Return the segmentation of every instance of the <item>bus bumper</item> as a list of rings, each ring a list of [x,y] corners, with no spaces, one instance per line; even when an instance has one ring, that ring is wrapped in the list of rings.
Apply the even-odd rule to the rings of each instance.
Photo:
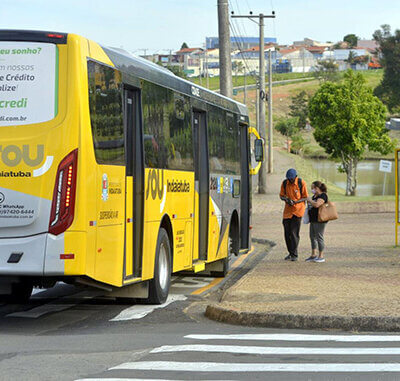
[[[4,238],[0,239],[0,275],[16,275],[33,276],[56,275],[64,275],[64,262],[59,258],[64,249],[64,233],[58,236],[54,236],[50,234],[44,233],[32,237],[14,238]]]

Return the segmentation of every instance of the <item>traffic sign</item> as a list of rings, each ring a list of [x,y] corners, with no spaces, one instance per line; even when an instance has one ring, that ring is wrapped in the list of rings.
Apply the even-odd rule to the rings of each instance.
[[[194,74],[194,69],[185,69],[183,70],[185,74]]]
[[[387,173],[391,173],[392,171],[392,162],[387,160],[380,160],[379,171]]]

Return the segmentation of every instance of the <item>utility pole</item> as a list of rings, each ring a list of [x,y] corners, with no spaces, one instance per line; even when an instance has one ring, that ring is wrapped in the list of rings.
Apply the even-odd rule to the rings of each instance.
[[[243,103],[246,104],[247,100],[247,87],[246,72],[246,67],[244,67],[244,99]]]
[[[273,102],[272,95],[272,53],[270,48],[268,57],[269,59],[268,82],[268,173],[273,173],[273,128],[272,107],[272,100]]]
[[[260,13],[259,18],[259,69],[260,91],[260,104],[259,116],[260,130],[260,135],[266,142],[265,117],[265,94],[266,96],[265,87],[265,62],[264,39],[264,15]],[[258,192],[261,194],[265,194],[267,185],[265,163],[262,163],[261,165],[258,184]]]
[[[202,85],[202,56],[201,52],[198,53],[199,61],[199,83],[201,87]]]
[[[229,23],[229,15],[228,0],[218,0],[218,22],[219,44],[219,53],[220,75],[220,92],[221,94],[231,98],[233,94],[232,75],[231,50],[230,40]]]
[[[205,50],[205,57],[206,73],[206,87],[208,90],[209,86],[209,79],[208,62],[208,56],[207,47]]]
[[[265,102],[266,98],[265,85],[265,63],[264,40],[264,18],[275,18],[275,12],[272,12],[272,15],[263,15],[265,14],[253,15],[250,11],[250,15],[232,15],[232,18],[241,18],[258,19],[259,29],[259,93],[256,97],[260,97],[259,104],[259,133],[262,139],[266,140],[265,115]],[[265,163],[262,163],[259,173],[258,193],[265,194],[266,192],[267,183],[266,178],[267,172]],[[268,151],[268,162],[272,161],[272,149]],[[268,98],[272,98],[272,93],[271,91]],[[272,122],[269,128],[272,129]],[[272,115],[270,115],[271,119]]]
[[[260,108],[259,103],[260,105],[259,88],[259,84],[257,80],[256,87],[256,128],[259,133],[260,133],[260,121],[259,114]]]

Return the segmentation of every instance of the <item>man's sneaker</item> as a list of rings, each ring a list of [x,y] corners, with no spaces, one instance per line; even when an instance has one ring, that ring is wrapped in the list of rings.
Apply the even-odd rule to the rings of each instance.
[[[318,258],[315,256],[311,256],[304,261],[308,262],[313,262]]]
[[[321,263],[325,262],[325,258],[317,258],[313,261],[317,263]]]
[[[288,255],[283,259],[286,260],[291,260],[291,255],[290,254]]]

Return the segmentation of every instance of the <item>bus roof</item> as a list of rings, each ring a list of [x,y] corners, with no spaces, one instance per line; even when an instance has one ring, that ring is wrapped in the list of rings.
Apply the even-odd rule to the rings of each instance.
[[[49,31],[25,30],[12,30],[0,29],[0,41],[15,41],[42,42],[47,43],[66,44],[68,34],[64,33],[55,32]]]
[[[227,97],[195,84],[185,79],[179,77],[167,69],[143,58],[134,56],[130,53],[122,49],[102,46],[104,50],[117,69],[124,73],[161,85],[187,95],[224,108],[233,112],[238,113],[244,116],[249,116],[245,105]]]

